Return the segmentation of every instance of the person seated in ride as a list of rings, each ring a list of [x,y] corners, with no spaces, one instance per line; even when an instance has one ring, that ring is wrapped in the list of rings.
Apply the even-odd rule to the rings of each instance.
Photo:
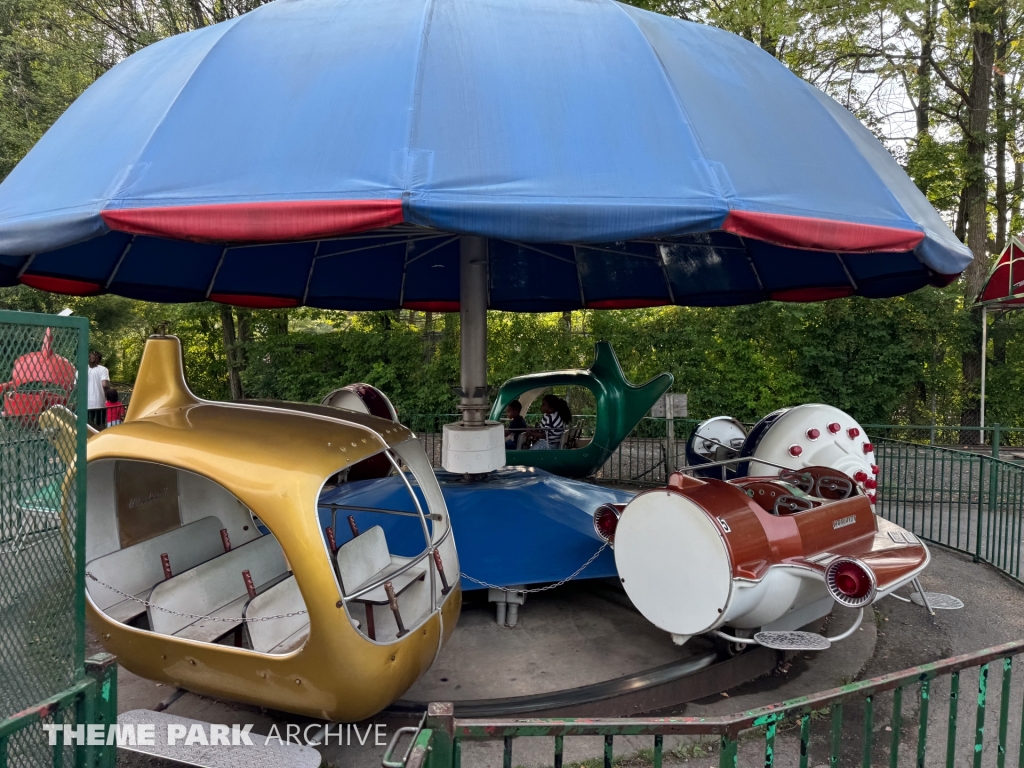
[[[509,421],[508,425],[505,429],[505,445],[506,449],[517,449],[519,436],[523,433],[527,431],[528,427],[526,420],[522,417],[522,403],[518,400],[513,400],[506,406],[505,413],[506,417]]]
[[[543,415],[539,429],[528,431],[528,435],[538,439],[531,448],[535,450],[559,449],[562,435],[573,418],[566,402],[554,394],[548,394],[543,397],[541,404],[541,411]]]

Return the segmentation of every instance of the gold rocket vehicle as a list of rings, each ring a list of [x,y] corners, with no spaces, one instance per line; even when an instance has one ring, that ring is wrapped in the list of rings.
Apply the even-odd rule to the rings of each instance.
[[[446,505],[425,453],[410,431],[394,421],[333,407],[275,402],[213,403],[194,397],[185,383],[179,339],[169,336],[149,339],[124,423],[89,437],[86,572],[88,614],[105,647],[134,674],[204,694],[334,721],[356,721],[370,717],[398,698],[427,670],[454,629],[460,612],[459,564]],[[401,556],[391,551],[381,525],[356,527],[343,505],[335,505],[333,524],[321,529],[317,501],[323,489],[366,474],[367,465],[401,477],[409,495],[404,508],[352,510],[402,516],[422,530],[422,551]]]

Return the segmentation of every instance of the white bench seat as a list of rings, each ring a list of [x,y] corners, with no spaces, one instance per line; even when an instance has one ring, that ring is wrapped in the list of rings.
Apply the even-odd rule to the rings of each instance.
[[[166,553],[173,573],[181,573],[224,553],[220,532],[223,527],[221,520],[214,516],[209,516],[164,533],[134,545],[97,558],[88,563],[87,568],[98,580],[109,584],[126,593],[142,597],[149,594],[156,584],[165,581],[161,555]],[[141,604],[135,603],[87,578],[86,582],[90,598],[99,609],[111,615],[107,610],[118,604],[117,614],[126,618],[111,617],[119,621],[129,620],[146,610]],[[140,606],[138,611],[129,610],[129,606],[121,606],[125,601]]]
[[[205,616],[223,615],[238,618],[242,617],[248,597],[242,572],[248,570],[254,584],[267,589],[288,575],[287,563],[281,548],[273,535],[268,534],[245,544],[158,584],[153,589],[149,600],[154,604],[177,612]],[[216,628],[221,630],[214,639],[235,628],[237,623],[212,622],[179,615],[150,607],[148,613],[152,630],[161,634],[187,637],[185,630],[192,625],[200,623],[210,625],[187,630],[196,636],[190,639],[208,639]]]
[[[426,570],[421,566],[415,566],[390,580],[396,596],[400,594],[415,582],[425,578]],[[396,558],[391,564],[374,574],[351,591],[356,592],[364,586],[379,579],[387,577],[399,569],[407,562],[408,558]],[[376,605],[385,605],[389,603],[385,588],[382,585],[358,597],[357,602],[370,603]]]
[[[349,596],[370,583],[385,578],[408,562],[408,558],[395,557],[390,554],[383,529],[379,526],[374,526],[340,546],[336,556],[343,589]],[[390,581],[397,596],[413,583],[425,576],[425,567],[415,566]],[[357,598],[357,602],[384,605],[389,602],[383,585]]]
[[[182,638],[204,642],[214,642],[230,632],[235,631],[242,623],[235,621],[216,621],[208,619],[199,619],[179,630],[174,636]],[[212,619],[219,618],[242,619],[250,599],[246,593],[218,609],[207,614]],[[257,597],[262,593],[288,578],[292,578],[287,574],[283,574],[266,584],[257,586]]]
[[[141,603],[136,600],[126,599],[104,609],[104,613],[110,618],[121,623],[127,623],[146,612],[146,607]],[[153,588],[150,588],[136,594],[135,597],[139,600],[148,600]]]
[[[296,649],[304,643],[309,633],[309,615],[301,612],[306,610],[306,605],[302,597],[294,576],[289,576],[258,595],[248,602],[244,611],[245,618],[252,620],[246,624],[251,646],[256,651],[273,654],[284,654]],[[267,620],[254,620],[269,616],[282,616]],[[290,613],[297,613],[300,615],[286,616]]]

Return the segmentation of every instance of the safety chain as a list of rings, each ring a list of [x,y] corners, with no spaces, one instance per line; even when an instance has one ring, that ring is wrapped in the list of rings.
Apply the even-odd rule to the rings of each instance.
[[[527,594],[539,593],[554,589],[563,585],[575,578],[580,574],[601,555],[610,544],[606,541],[582,566],[569,576],[559,582],[534,589],[517,589],[498,586],[476,579],[463,572],[461,576],[466,579],[479,585],[492,589],[496,589],[506,593]]]
[[[128,599],[143,605],[147,608],[151,608],[180,617],[217,622],[231,623],[258,622],[291,617],[307,614],[307,610],[255,618],[239,617],[220,617],[199,615],[181,612],[160,606],[138,597],[122,591],[96,578],[92,573],[87,571],[85,575],[101,586],[114,592]]]
[[[86,576],[101,586],[125,598],[138,603],[148,608],[152,608],[179,617],[218,622],[231,623],[258,622],[291,617],[307,614],[306,610],[256,618],[238,617],[220,617],[187,613],[178,611],[154,604],[149,601],[127,593],[100,580],[87,570]],[[502,591],[508,593],[531,594],[540,593],[560,587],[577,577],[602,554],[609,545],[606,541],[584,564],[569,576],[558,582],[534,589],[515,589],[494,585],[474,578],[464,573],[460,576],[481,586]]]

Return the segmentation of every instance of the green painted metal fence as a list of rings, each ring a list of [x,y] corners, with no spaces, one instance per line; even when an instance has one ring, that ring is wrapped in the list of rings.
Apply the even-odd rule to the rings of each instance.
[[[1024,465],[972,452],[873,437],[879,466],[878,513],[929,541],[972,555],[976,560],[989,563],[1018,581],[1022,581],[1022,517],[1024,513]]]
[[[113,765],[114,747],[51,745],[43,724],[81,726],[112,723],[116,717],[116,666],[109,655],[85,660],[84,537],[85,475],[75,470],[85,466],[88,325],[86,319],[0,311],[0,768],[72,764],[80,766]]]
[[[612,719],[469,719],[453,717],[451,704],[431,703],[422,729],[415,732],[403,757],[395,760],[390,747],[384,759],[385,768],[461,768],[463,758],[477,743],[501,741],[503,768],[518,765],[515,745],[529,738],[546,740],[553,768],[564,768],[567,737],[600,737],[604,739],[603,768],[616,766],[616,739],[628,740],[627,750],[634,753],[638,735],[650,745],[630,762],[660,768],[665,760],[693,759],[697,743],[703,756],[713,755],[721,768],[744,766],[883,766],[991,766],[1024,765],[1024,720],[1021,716],[1020,686],[1013,687],[1015,661],[1024,650],[1024,641],[1017,641],[750,711],[719,717],[622,718]]]
[[[664,760],[713,752],[719,766],[846,766],[897,765],[1024,767],[1024,685],[1013,677],[1014,662],[1024,650],[1023,640],[735,715],[704,718],[668,718],[484,720],[454,718],[449,704],[432,704],[424,729],[419,730],[402,761],[386,756],[386,768],[461,768],[462,753],[481,742],[501,741],[503,768],[517,766],[514,746],[519,738],[549,738],[553,767],[563,768],[566,736],[604,738],[604,768],[616,766],[616,738],[630,740],[625,749],[637,752],[636,736],[650,740],[638,762],[661,768]],[[1016,442],[995,426],[986,430],[987,451],[955,449],[922,439],[929,427],[869,428],[879,465],[878,512],[928,541],[965,553],[1023,583],[1024,464],[1000,458],[1000,449]],[[602,470],[600,479],[641,484],[665,482],[665,455],[682,461],[663,420],[645,419]],[[677,420],[676,434],[682,443],[692,426],[692,420]],[[945,439],[950,439],[960,428],[946,428]],[[685,740],[672,747],[668,739]],[[634,755],[627,764],[638,764]]]

